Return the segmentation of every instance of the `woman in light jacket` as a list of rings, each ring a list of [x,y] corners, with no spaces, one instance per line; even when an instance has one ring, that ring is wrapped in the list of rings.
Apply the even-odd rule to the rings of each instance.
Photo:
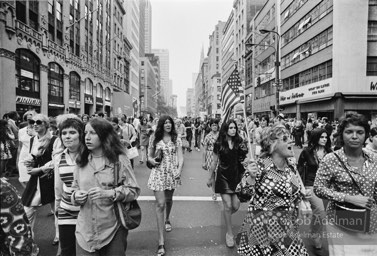
[[[77,256],[85,255],[124,256],[127,246],[127,240],[128,230],[125,229],[117,218],[114,209],[114,205],[117,201],[130,202],[136,199],[140,193],[140,189],[138,185],[129,160],[126,156],[124,147],[109,121],[99,118],[95,118],[88,123],[85,128],[85,141],[86,147],[83,154],[79,155],[77,159],[78,168],[74,171],[74,178],[72,186],[74,191],[71,197],[72,203],[80,206],[80,211],[77,219],[76,232],[76,238],[77,242],[76,251]],[[119,166],[119,182],[115,185],[114,178],[116,169],[115,165]]]

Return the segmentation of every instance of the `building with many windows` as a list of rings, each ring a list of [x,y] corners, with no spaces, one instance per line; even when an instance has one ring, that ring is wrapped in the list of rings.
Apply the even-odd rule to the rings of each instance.
[[[127,56],[130,50],[129,41],[123,36],[121,22],[125,13],[121,0],[91,0],[81,1],[77,0],[63,1],[58,0],[40,1],[25,0],[21,1],[0,1],[0,75],[1,79],[0,112],[4,113],[15,109],[21,114],[30,109],[52,116],[69,112],[80,114],[86,113],[91,114],[98,111],[104,111],[109,115],[113,114],[114,92],[120,93],[122,100],[131,106],[129,98],[129,81],[128,77],[129,63]],[[116,38],[110,38],[111,31],[115,31]]]
[[[305,119],[312,117],[328,117],[330,121],[337,119],[347,111],[356,111],[364,114],[369,118],[374,120],[377,114],[377,1],[373,0],[365,1],[344,0],[340,1],[328,0],[275,0],[268,1],[253,21],[255,30],[260,32],[261,29],[276,31],[280,36],[278,67],[275,62],[276,50],[276,41],[279,37],[274,33],[253,33],[253,42],[259,45],[254,47],[253,54],[256,68],[253,113],[258,116],[265,113],[270,115],[273,110],[277,110],[289,116]],[[280,71],[281,86],[276,87],[274,81],[277,66]]]
[[[161,85],[160,91],[160,95],[166,104],[169,102],[170,96],[168,93],[169,81],[169,50],[165,49],[152,49],[152,53],[157,56],[159,57],[160,65],[160,87]]]
[[[155,70],[148,57],[142,57],[140,63],[141,61],[140,70],[140,98],[141,110],[141,114],[150,114],[153,116],[157,111],[157,101],[155,96],[157,91],[157,82],[158,76],[156,76]]]

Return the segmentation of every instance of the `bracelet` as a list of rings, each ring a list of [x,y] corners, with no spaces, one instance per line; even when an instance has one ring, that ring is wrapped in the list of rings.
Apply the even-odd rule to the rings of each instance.
[[[115,201],[116,197],[117,194],[115,189],[113,189],[111,190],[115,192],[114,193],[112,197],[112,200]]]
[[[75,195],[76,191],[74,192],[73,192],[72,196],[74,201],[76,201]]]

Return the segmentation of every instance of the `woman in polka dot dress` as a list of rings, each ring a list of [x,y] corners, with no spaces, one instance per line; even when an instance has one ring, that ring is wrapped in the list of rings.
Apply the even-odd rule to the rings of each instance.
[[[305,190],[294,163],[288,159],[294,156],[293,148],[289,133],[284,126],[279,124],[271,127],[265,128],[261,134],[261,157],[256,161],[258,162],[252,173],[248,168],[246,184],[252,196],[247,213],[236,239],[238,246],[237,252],[241,255],[256,256],[307,256],[308,253],[300,236],[298,230],[299,224],[298,220],[299,212],[298,207],[301,200],[305,196]]]
[[[377,157],[363,150],[363,146],[368,136],[370,128],[366,118],[362,115],[351,112],[341,118],[337,133],[339,134],[340,143],[343,147],[338,150],[325,156],[318,169],[314,184],[314,192],[318,197],[329,200],[326,211],[327,219],[326,226],[329,243],[329,256],[377,255],[377,207],[376,203],[377,197]],[[339,226],[335,222],[335,203],[348,203],[361,208],[370,209],[370,217],[369,232],[365,233],[349,231]]]

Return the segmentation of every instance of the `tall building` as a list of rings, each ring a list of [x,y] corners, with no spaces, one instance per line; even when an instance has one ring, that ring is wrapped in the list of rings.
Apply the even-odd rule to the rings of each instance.
[[[161,95],[165,103],[168,104],[170,97],[168,93],[169,81],[169,51],[166,49],[152,49],[152,53],[159,57],[160,63],[160,73]]]
[[[145,16],[145,10],[146,0],[140,0],[138,1],[139,5],[139,55],[140,57],[144,57],[145,55],[145,21],[146,23]]]
[[[276,108],[288,116],[304,119],[311,117],[328,117],[330,121],[337,119],[346,112],[355,111],[365,114],[368,118],[374,120],[377,116],[377,40],[377,1],[354,1],[350,0],[336,1],[331,0],[295,1],[279,1],[269,1],[259,13],[255,20],[255,26],[257,30],[264,29],[277,31],[280,36],[280,67],[276,66],[275,59],[276,36],[272,33],[263,34],[257,41],[255,37],[253,41],[266,46],[254,48],[254,57],[263,62],[258,65],[258,73],[260,73],[260,83],[256,88],[255,95],[256,106],[255,113],[258,115],[264,112],[271,113],[268,103],[272,102],[271,109]],[[283,84],[276,93],[274,84],[269,82],[276,72],[272,72],[270,77],[261,73],[268,73],[276,68],[281,68],[280,77]],[[262,60],[257,56],[268,56]],[[276,14],[270,11],[276,9]]]
[[[154,66],[150,62],[148,57],[142,57],[140,63],[141,61],[140,70],[140,98],[141,110],[141,114],[150,114],[153,116],[157,111],[157,101],[155,97],[157,90],[157,81],[158,77],[156,75]]]
[[[221,117],[221,47],[222,33],[225,23],[226,22],[218,21],[218,23],[215,27],[215,29],[209,37],[209,47],[207,55],[208,57],[208,94],[207,98],[208,104],[207,108],[208,110],[208,115],[211,117]]]
[[[0,1],[0,80],[0,112],[4,113],[16,109],[20,115],[31,108],[37,111],[50,116],[71,112],[79,114],[92,114],[98,111],[105,112],[109,115],[116,114],[114,107],[114,97],[115,93],[122,98],[124,106],[120,110],[125,113],[131,105],[129,91],[129,53],[131,46],[123,34],[122,21],[125,13],[121,0],[111,1],[59,1],[55,0],[45,1],[36,1],[25,0],[21,1]]]
[[[172,102],[173,92],[172,94],[173,88],[173,82],[170,78],[169,81],[167,92],[168,90],[167,94],[169,98],[169,101],[168,106],[173,107],[172,103],[173,101]]]
[[[186,115],[189,116],[194,116],[195,112],[195,101],[194,97],[195,97],[194,89],[192,88],[188,88],[186,92]]]
[[[150,1],[151,0],[139,0],[140,6],[140,16],[143,16],[143,24],[139,25],[144,27],[139,31],[141,32],[142,30],[142,34],[143,40],[139,41],[141,42],[139,43],[144,45],[139,48],[143,47],[144,52],[147,53],[151,53],[152,30],[152,7]]]
[[[133,108],[132,110],[134,115],[138,116],[140,115],[139,102],[139,68],[140,62],[139,55],[140,57],[139,50],[139,5],[137,0],[126,0],[123,4],[125,10],[127,14],[123,20],[123,30],[133,47],[131,51],[130,57],[131,61],[130,74],[130,93],[132,98],[132,102]]]
[[[223,35],[221,43],[221,78],[222,86],[224,86],[227,80],[231,74],[234,69],[236,62],[235,56],[234,27],[234,13],[232,10],[224,26],[222,33]]]

